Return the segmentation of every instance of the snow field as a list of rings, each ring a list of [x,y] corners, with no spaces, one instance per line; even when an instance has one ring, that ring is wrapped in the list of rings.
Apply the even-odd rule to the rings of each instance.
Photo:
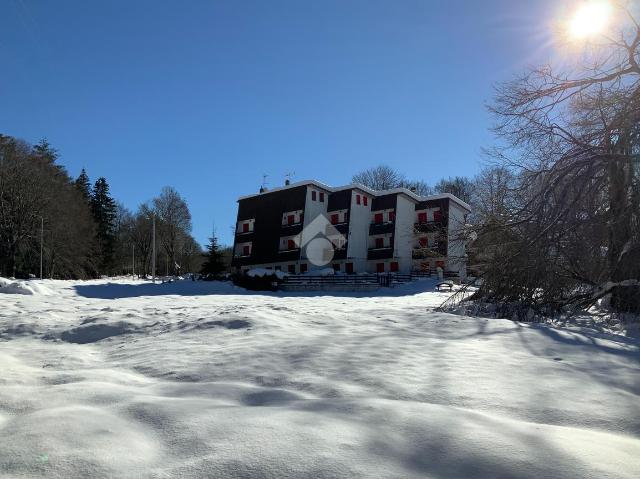
[[[29,286],[51,294],[0,294],[0,473],[8,477],[179,477],[333,478],[344,477],[397,478],[425,477],[532,478],[634,478],[640,476],[640,348],[637,340],[583,329],[562,329],[438,313],[433,310],[448,294],[432,292],[433,282],[426,281],[367,295],[251,294],[227,284],[184,281],[161,286],[123,280],[82,282],[32,281]]]

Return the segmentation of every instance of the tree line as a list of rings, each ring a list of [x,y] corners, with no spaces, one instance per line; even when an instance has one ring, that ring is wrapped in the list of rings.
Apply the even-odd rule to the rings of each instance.
[[[202,249],[191,235],[191,216],[187,203],[173,187],[164,187],[158,196],[140,206],[134,213],[112,197],[107,179],[101,176],[92,183],[85,169],[74,180],[58,161],[58,153],[45,139],[34,145],[12,137],[0,134],[0,276],[25,277],[39,276],[42,251],[42,275],[48,278],[94,278],[106,275],[132,274],[151,275],[153,222],[156,226],[157,266],[158,274],[175,274],[199,271],[203,260]]]

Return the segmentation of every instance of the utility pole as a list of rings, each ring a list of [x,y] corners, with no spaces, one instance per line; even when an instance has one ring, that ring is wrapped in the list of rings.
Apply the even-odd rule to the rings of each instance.
[[[169,256],[167,252],[166,254],[166,275],[168,278],[169,274]]]
[[[135,279],[135,245],[132,244],[132,278]]]
[[[42,281],[43,277],[43,240],[44,220],[42,215],[41,218],[41,222],[40,243],[40,278]]]
[[[156,271],[156,242],[155,235],[156,237],[155,230],[155,212],[153,216],[152,239],[152,277],[153,283],[155,283]]]

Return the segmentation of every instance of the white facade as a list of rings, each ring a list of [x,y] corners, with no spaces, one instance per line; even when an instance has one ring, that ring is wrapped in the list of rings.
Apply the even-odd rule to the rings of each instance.
[[[311,272],[315,269],[330,267],[342,272],[391,272],[406,273],[427,268],[432,270],[439,266],[464,278],[466,271],[465,243],[462,233],[470,206],[448,193],[423,198],[404,188],[385,191],[374,191],[360,185],[333,188],[314,181],[300,182],[240,199],[246,199],[292,188],[304,187],[304,209],[279,212],[282,231],[277,248],[282,260],[269,263],[253,263],[249,261],[253,245],[242,238],[252,235],[260,218],[237,221],[234,257],[244,259],[237,264],[244,270],[254,267],[263,267],[298,273]],[[321,265],[314,264],[309,258],[306,247],[319,237],[327,239],[331,261]],[[430,250],[427,256],[416,255],[416,251]],[[259,227],[252,241],[259,241]],[[288,233],[290,226],[296,229],[296,234]],[[430,226],[419,230],[419,225]],[[335,202],[328,206],[333,197]]]

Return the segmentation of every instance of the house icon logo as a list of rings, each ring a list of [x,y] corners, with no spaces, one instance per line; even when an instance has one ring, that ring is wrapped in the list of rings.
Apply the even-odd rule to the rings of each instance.
[[[344,247],[346,240],[345,236],[336,229],[329,221],[324,214],[320,214],[297,235],[295,239],[297,245],[301,250],[304,257],[312,264],[316,266],[325,266],[333,260],[334,254],[334,249]]]

